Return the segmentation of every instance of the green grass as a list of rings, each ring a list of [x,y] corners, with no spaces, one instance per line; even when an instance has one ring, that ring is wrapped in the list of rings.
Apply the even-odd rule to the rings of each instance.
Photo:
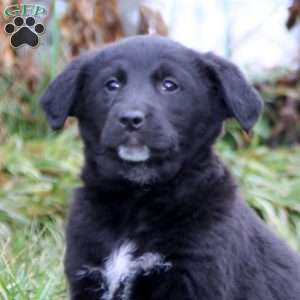
[[[52,300],[65,299],[66,291],[62,262],[63,252],[63,231],[62,220],[59,218],[54,218],[41,223],[40,220],[32,220],[29,224],[22,227],[14,228],[11,232],[7,232],[1,237],[0,242],[0,299],[7,300],[26,300],[30,299],[39,300]]]
[[[78,177],[82,163],[82,146],[75,127],[71,126],[60,134],[51,134],[41,138],[25,140],[19,135],[12,135],[0,148],[0,299],[9,300],[53,300],[66,299],[67,295],[62,265],[64,249],[64,223],[66,211],[73,188],[80,184]],[[271,150],[265,147],[257,145],[255,137],[250,145],[239,150],[233,150],[231,143],[218,142],[217,150],[230,168],[235,176],[239,181],[241,193],[264,220],[294,248],[300,250],[300,147]]]
[[[81,147],[75,127],[66,130],[63,134],[25,142],[18,136],[12,136],[5,144],[0,146],[0,279],[0,299],[15,300],[23,300],[27,299],[42,300],[66,299],[66,289],[63,272],[62,262],[64,249],[63,231],[66,208],[74,186],[79,185],[78,174],[82,162]]]

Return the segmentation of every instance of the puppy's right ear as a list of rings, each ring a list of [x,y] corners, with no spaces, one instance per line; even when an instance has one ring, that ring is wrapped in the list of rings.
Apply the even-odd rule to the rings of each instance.
[[[80,57],[69,64],[63,72],[56,78],[52,81],[40,100],[43,109],[47,117],[49,123],[52,128],[56,130],[62,128],[64,124],[67,117],[76,115],[76,107],[78,100],[82,97],[82,93],[85,79],[85,74],[86,57]]]

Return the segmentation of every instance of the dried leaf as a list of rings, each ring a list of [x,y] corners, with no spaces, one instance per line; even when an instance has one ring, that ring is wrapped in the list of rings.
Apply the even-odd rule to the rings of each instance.
[[[297,21],[300,16],[300,0],[294,0],[292,4],[289,8],[289,14],[288,19],[286,23],[287,28],[290,29],[294,27]]]
[[[124,36],[116,0],[104,1],[106,0],[93,0],[88,2],[72,0],[69,3],[69,7],[66,13],[61,20],[60,24],[62,35],[68,46],[70,55],[75,56],[79,55],[82,50],[95,48],[97,46],[102,43],[112,42],[117,40]]]
[[[162,15],[157,11],[145,5],[141,5],[140,8],[140,22],[138,28],[138,33],[141,34],[158,34],[163,36],[167,36],[168,34],[168,30],[167,26],[164,21]]]

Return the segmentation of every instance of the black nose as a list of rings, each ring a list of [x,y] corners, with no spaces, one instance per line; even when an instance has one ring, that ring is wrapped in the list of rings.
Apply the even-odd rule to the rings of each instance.
[[[142,127],[144,123],[145,117],[144,113],[138,110],[130,110],[132,111],[128,111],[121,114],[119,118],[119,123],[120,121],[121,126],[127,129],[131,129],[135,130],[140,128]]]

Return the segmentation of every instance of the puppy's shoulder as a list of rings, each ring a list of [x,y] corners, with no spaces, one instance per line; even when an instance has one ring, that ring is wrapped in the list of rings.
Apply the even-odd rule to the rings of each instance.
[[[90,222],[97,217],[96,214],[99,214],[101,211],[100,201],[95,198],[100,198],[100,194],[95,191],[88,189],[84,187],[74,189],[72,197],[70,203],[70,207],[68,217],[68,223],[75,223],[79,225],[83,223]]]

